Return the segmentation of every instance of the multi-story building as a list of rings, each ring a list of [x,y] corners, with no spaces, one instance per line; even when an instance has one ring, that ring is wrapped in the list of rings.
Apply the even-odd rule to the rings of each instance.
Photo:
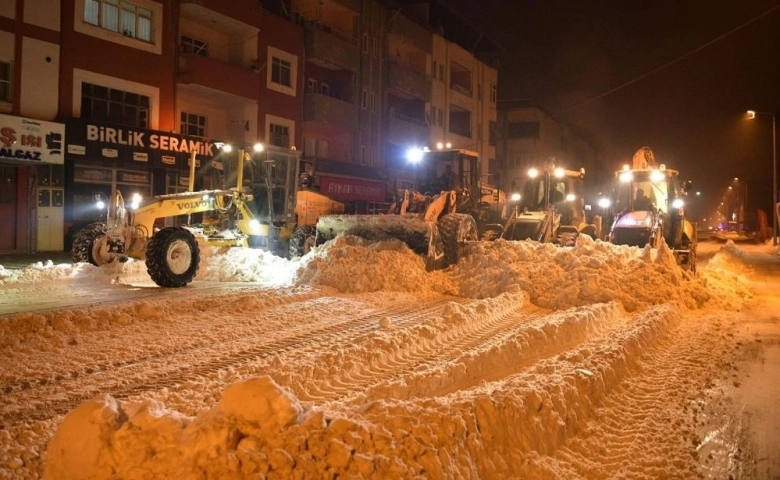
[[[587,139],[556,119],[551,114],[527,100],[500,101],[499,106],[497,132],[497,154],[500,161],[500,173],[508,188],[519,185],[530,167],[538,168],[551,166],[562,167],[573,170],[585,169],[587,175],[595,175],[598,164],[598,151],[589,143]]]
[[[436,1],[418,3],[404,0],[279,0],[272,12],[253,0],[122,0],[10,0],[0,3],[0,178],[0,220],[11,227],[0,232],[0,252],[68,249],[71,233],[101,217],[93,202],[118,190],[126,197],[179,192],[188,188],[190,156],[194,154],[198,168],[195,188],[219,187],[212,165],[220,143],[250,144],[258,141],[302,150],[302,171],[314,172],[317,186],[338,200],[354,201],[361,210],[369,202],[384,202],[391,191],[414,174],[404,155],[409,147],[445,145],[479,152],[486,175],[496,154],[489,132],[496,119],[495,100],[497,73],[480,54],[495,46]]]
[[[54,135],[64,126],[59,156],[42,152],[39,160],[4,159],[1,172],[11,186],[3,190],[0,210],[4,223],[16,227],[0,239],[0,251],[61,250],[68,247],[66,234],[98,218],[93,200],[119,189],[127,198],[134,193],[145,195],[178,192],[188,188],[189,157],[194,150],[200,169],[195,183],[199,188],[213,186],[208,164],[218,153],[218,141],[245,144],[260,142],[295,147],[303,122],[303,29],[292,22],[264,12],[258,3],[251,0],[218,1],[98,0],[16,0],[0,4],[0,112],[9,114],[0,120],[15,127],[17,137],[36,121]],[[51,136],[36,135],[36,143]]]

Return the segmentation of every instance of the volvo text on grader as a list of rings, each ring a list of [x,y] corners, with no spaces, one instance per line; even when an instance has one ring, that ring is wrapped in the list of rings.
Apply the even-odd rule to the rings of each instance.
[[[98,266],[130,258],[145,260],[148,273],[154,282],[163,287],[182,287],[191,282],[196,275],[200,259],[200,245],[215,246],[248,246],[264,248],[279,253],[284,247],[285,241],[295,224],[296,186],[300,153],[293,150],[271,147],[256,146],[252,151],[243,149],[235,151],[225,148],[210,164],[214,184],[236,185],[230,188],[194,191],[195,167],[195,154],[190,159],[190,175],[188,192],[155,196],[128,207],[120,191],[115,192],[109,202],[105,222],[92,223],[76,233],[73,240],[72,257],[75,262],[88,262]],[[175,223],[174,219],[190,218],[203,217],[196,223],[185,222],[179,225],[158,227],[160,223]]]
[[[696,266],[696,248],[697,244],[696,227],[685,215],[684,202],[692,184],[680,180],[679,172],[656,162],[653,151],[647,147],[642,147],[634,155],[631,166],[627,165],[615,174],[613,185],[611,203],[613,218],[607,240],[614,244],[658,248],[664,241],[674,254],[678,265],[684,270],[695,274]]]

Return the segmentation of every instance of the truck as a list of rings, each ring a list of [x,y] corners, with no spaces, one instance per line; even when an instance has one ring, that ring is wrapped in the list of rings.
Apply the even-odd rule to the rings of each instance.
[[[682,181],[678,171],[656,162],[654,152],[648,147],[642,147],[636,151],[632,159],[632,163],[615,172],[611,196],[611,205],[613,217],[607,239],[612,244],[658,248],[665,242],[672,251],[678,264],[682,269],[696,275],[696,254],[697,240],[696,225],[687,218],[685,211],[685,201],[691,188],[691,181]]]

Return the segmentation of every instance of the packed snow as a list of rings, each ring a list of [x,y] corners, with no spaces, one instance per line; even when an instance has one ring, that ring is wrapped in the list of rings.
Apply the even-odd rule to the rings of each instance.
[[[131,261],[103,266],[38,263],[18,271],[0,267],[3,314],[0,318],[0,478],[465,478],[656,478],[725,477],[776,478],[780,471],[777,418],[765,406],[780,403],[778,370],[778,304],[772,294],[780,268],[777,247],[715,244],[695,278],[677,267],[671,250],[617,246],[580,236],[575,247],[502,240],[472,244],[456,266],[427,273],[423,259],[398,241],[371,242],[343,235],[298,259],[286,260],[259,250],[202,248],[200,270],[193,284],[183,289],[158,289],[148,277],[143,262]],[[765,372],[752,367],[770,359]]]

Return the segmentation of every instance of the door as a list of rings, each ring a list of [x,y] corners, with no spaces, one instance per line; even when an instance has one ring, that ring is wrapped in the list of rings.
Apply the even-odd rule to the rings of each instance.
[[[38,187],[38,194],[37,221],[37,236],[36,251],[51,251],[62,252],[64,248],[64,190],[61,188],[48,188]]]
[[[0,166],[0,220],[3,226],[0,230],[0,252],[14,250],[16,246],[16,240],[18,224],[17,219],[18,204],[17,197],[17,174],[16,167],[4,166]]]

